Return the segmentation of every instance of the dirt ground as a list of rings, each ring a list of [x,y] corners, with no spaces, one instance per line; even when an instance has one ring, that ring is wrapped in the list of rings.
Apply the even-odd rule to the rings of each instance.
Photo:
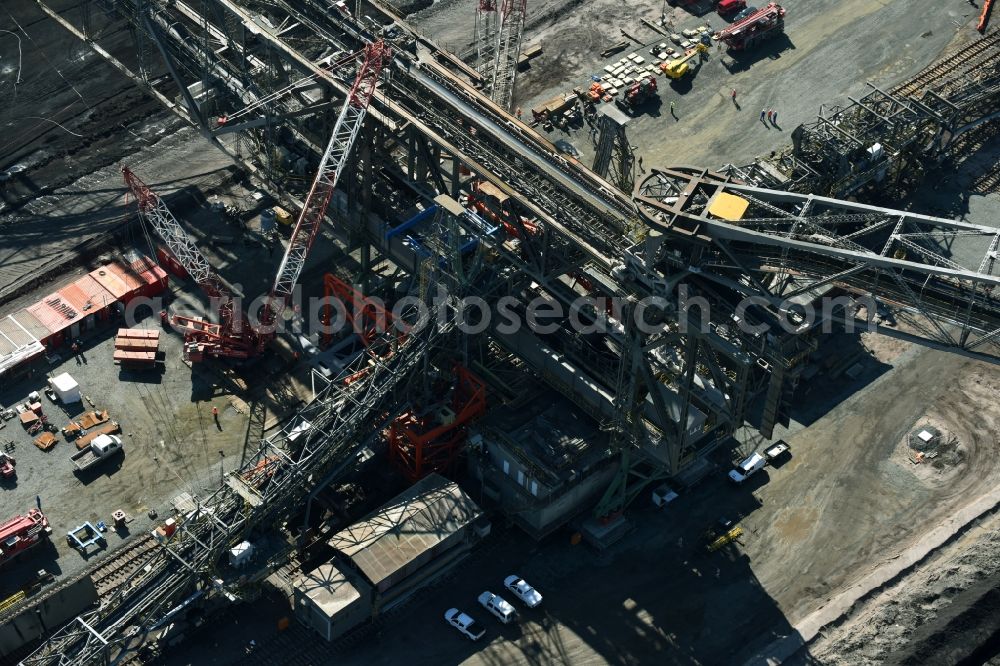
[[[998,663],[1000,652],[996,640],[1000,625],[1000,606],[996,593],[1000,586],[1000,516],[995,514],[980,521],[957,539],[924,562],[899,583],[891,586],[861,604],[842,622],[824,632],[809,648],[810,663],[827,664],[849,663],[858,665],[952,663],[965,659],[970,663]],[[981,650],[975,648],[992,637],[994,643]],[[797,657],[789,663],[805,663]]]
[[[5,101],[0,107],[0,171],[16,166],[25,170],[0,186],[0,231],[5,241],[0,247],[0,299],[5,298],[39,271],[65,259],[64,255],[120,222],[112,209],[93,216],[81,216],[83,210],[105,207],[108,201],[105,184],[93,175],[101,168],[112,166],[127,155],[136,157],[165,138],[173,138],[178,127],[155,100],[146,96],[96,54],[42,13],[35,3],[28,0],[12,0],[0,6],[0,25],[11,32],[0,33],[0,91]],[[114,56],[128,60],[129,39],[126,32],[109,36]],[[192,150],[192,163],[196,170],[202,166]],[[168,179],[187,173],[165,173]]]
[[[768,574],[761,574],[761,582],[777,597],[793,622],[807,612],[814,603],[884,559],[955,509],[999,485],[1000,413],[993,398],[1000,389],[996,367],[975,362],[957,362],[953,356],[919,349],[898,359],[895,368],[835,408],[828,415],[788,439],[798,455],[779,473],[788,477],[761,490],[760,496],[767,506],[776,504],[774,515],[755,514],[748,524],[757,537],[746,549],[752,560],[766,558]],[[956,437],[965,455],[961,460],[932,471],[912,465],[900,440],[916,426],[930,420],[940,423]],[[803,470],[813,466],[825,468],[818,476]]]
[[[866,91],[865,81],[887,87],[910,76],[935,59],[960,31],[969,39],[969,22],[978,11],[963,0],[950,0],[937,4],[931,16],[922,0],[898,0],[879,2],[868,0],[787,0],[786,38],[779,38],[734,61],[714,48],[696,74],[676,83],[659,76],[659,103],[648,103],[644,113],[630,121],[628,135],[647,167],[683,164],[714,168],[729,162],[740,164],[790,143],[789,132],[799,124],[813,120],[822,105],[842,104]],[[603,66],[635,51],[650,61],[648,46],[670,40],[640,22],[640,17],[657,22],[664,4],[654,0],[543,0],[529,3],[524,44],[540,44],[545,52],[517,77],[514,103],[526,110],[572,88],[589,86],[591,76],[602,74]],[[408,20],[442,44],[459,53],[467,53],[474,29],[475,10],[456,0],[439,0],[430,8],[413,14]],[[712,11],[698,18],[679,8],[667,8],[676,30],[706,24],[718,30],[726,22]],[[594,159],[587,126],[567,133],[558,130],[548,133],[553,140],[565,139],[583,154],[584,163]],[[630,43],[629,49],[602,60],[600,51],[625,39],[622,28],[645,44]],[[758,122],[761,108],[778,110],[781,130]],[[670,102],[675,103],[676,121],[666,110]],[[730,91],[736,88],[739,107],[731,102]]]
[[[58,433],[58,443],[49,451],[38,450],[16,420],[8,421],[0,432],[0,442],[14,442],[17,465],[17,481],[3,483],[0,489],[5,514],[21,513],[35,506],[37,496],[53,530],[51,547],[43,546],[8,569],[0,596],[23,583],[28,576],[42,567],[58,576],[70,574],[84,566],[85,560],[65,543],[67,531],[85,521],[112,523],[111,513],[118,508],[135,518],[122,533],[108,532],[108,548],[113,548],[130,535],[150,529],[152,522],[146,513],[153,508],[163,517],[170,515],[170,499],[182,492],[204,496],[206,490],[219,484],[221,451],[226,455],[221,464],[227,471],[239,465],[247,433],[248,415],[236,409],[216,377],[203,368],[192,369],[181,361],[181,337],[161,334],[161,348],[166,354],[163,372],[124,372],[111,362],[116,324],[83,337],[83,352],[78,360],[64,351],[62,362],[44,369],[53,376],[67,371],[80,383],[81,393],[94,401],[64,406],[51,404],[43,396],[43,408],[51,423],[61,428],[87,410],[107,409],[111,418],[121,423],[125,455],[103,463],[93,474],[76,476],[69,458],[78,449]],[[43,388],[46,377],[40,375],[3,388],[0,403],[8,407],[23,401],[29,392]],[[159,318],[149,317],[140,324],[159,329]],[[218,407],[220,414],[218,428],[212,421],[211,406]]]

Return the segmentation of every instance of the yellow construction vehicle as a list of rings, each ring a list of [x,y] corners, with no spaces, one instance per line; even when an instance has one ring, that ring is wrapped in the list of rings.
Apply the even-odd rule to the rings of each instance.
[[[283,226],[291,226],[294,221],[295,221],[289,212],[280,206],[274,206],[273,209],[277,222]]]
[[[709,553],[715,552],[734,542],[738,542],[744,531],[738,524],[734,524],[733,520],[723,517],[718,520],[701,535],[701,543],[705,550]]]
[[[684,56],[676,59],[665,62],[660,65],[661,70],[671,79],[679,79],[686,75],[692,69],[689,61],[700,54],[708,51],[709,47],[702,43],[698,43],[686,51]]]
[[[739,525],[718,536],[713,540],[706,544],[706,550],[709,552],[715,552],[727,545],[738,540],[743,534],[743,530]]]

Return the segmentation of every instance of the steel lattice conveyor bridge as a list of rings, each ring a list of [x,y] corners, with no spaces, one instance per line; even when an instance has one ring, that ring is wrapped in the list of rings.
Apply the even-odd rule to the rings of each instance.
[[[508,294],[522,302],[540,295],[568,305],[582,297],[623,297],[631,308],[642,299],[657,298],[647,314],[662,325],[655,331],[635,331],[595,307],[582,315],[606,323],[603,335],[581,337],[566,318],[544,341],[527,331],[512,336],[489,330],[490,342],[510,350],[552,386],[623,430],[618,442],[635,450],[605,507],[619,510],[651,477],[676,473],[742,425],[749,399],[765,393],[775,412],[785,376],[816,340],[808,335],[765,335],[744,332],[732,325],[742,299],[756,297],[755,319],[773,326],[799,315],[787,305],[830,286],[875,299],[887,312],[912,315],[912,328],[892,332],[926,344],[993,360],[1000,357],[996,230],[903,212],[749,186],[716,173],[692,169],[658,169],[641,183],[634,198],[558,152],[553,145],[469,84],[469,67],[418,34],[379,3],[362,2],[362,16],[349,16],[319,0],[86,0],[62,15],[38,0],[43,9],[285,198],[301,197],[296,180],[268,146],[280,142],[298,155],[317,157],[331,134],[332,114],[350,89],[350,70],[328,71],[327,65],[380,36],[392,45],[393,66],[375,94],[352,166],[336,185],[346,203],[335,216],[341,229],[366,238],[364,250],[407,263],[384,231],[388,222],[416,206],[428,209],[443,194],[469,209],[423,231],[442,235],[428,247],[451,248],[456,230],[481,248],[475,271],[456,270],[461,256],[438,261],[434,270],[462,276],[464,290],[491,301]],[[177,533],[112,598],[52,634],[24,664],[102,663],[127,659],[149,634],[203,594],[230,592],[213,578],[220,557],[256,526],[268,525],[291,512],[325,473],[350,463],[356,443],[377,429],[381,416],[399,408],[397,391],[443,331],[384,340],[394,351],[364,356],[358,381],[333,383],[289,423],[311,422],[307,436],[291,438],[290,429],[262,441],[256,455],[182,523]],[[707,322],[688,316],[677,300],[681,282],[714,304]],[[120,61],[100,44],[114,26],[130,29],[135,50]],[[747,206],[732,220],[713,213],[724,194]],[[501,226],[484,223],[484,215],[505,222]]]

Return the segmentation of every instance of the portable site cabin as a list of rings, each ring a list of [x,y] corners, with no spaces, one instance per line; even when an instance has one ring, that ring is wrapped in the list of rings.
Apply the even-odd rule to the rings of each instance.
[[[47,380],[49,384],[60,401],[67,404],[81,401],[81,396],[78,384],[67,372]]]

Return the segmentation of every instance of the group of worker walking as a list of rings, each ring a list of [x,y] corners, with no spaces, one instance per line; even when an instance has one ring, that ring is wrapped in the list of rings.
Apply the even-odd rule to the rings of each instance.
[[[777,120],[777,111],[765,108],[761,110],[760,118],[760,122],[765,124],[766,127],[769,124],[777,128],[778,127]],[[739,110],[740,106],[737,100],[737,91],[734,87],[731,91],[731,98],[734,105]]]
[[[766,125],[769,123],[775,127],[777,127],[777,112],[772,110],[766,109],[762,109],[760,117],[760,121]]]

